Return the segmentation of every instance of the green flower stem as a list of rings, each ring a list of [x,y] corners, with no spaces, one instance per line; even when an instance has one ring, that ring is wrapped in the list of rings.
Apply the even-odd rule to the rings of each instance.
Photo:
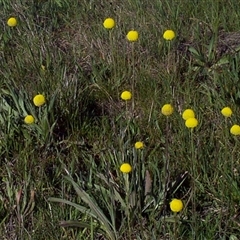
[[[169,74],[170,70],[169,72],[170,60],[170,55],[171,45],[171,41],[167,41],[167,71]]]
[[[192,215],[193,233],[193,239],[195,239],[195,235],[197,231],[196,226],[197,228],[196,219],[196,183],[195,181],[197,177],[197,173],[196,169],[197,163],[195,153],[194,142],[194,138],[193,127],[190,132],[190,138],[191,156],[191,162],[192,186]]]
[[[224,130],[225,134],[223,135],[225,135],[224,139],[224,154],[226,155],[225,158],[227,158],[226,150],[225,149],[229,149],[228,148],[227,144],[228,146],[229,134],[229,130],[227,120],[228,120],[225,116],[224,126]],[[219,163],[218,166],[220,170],[222,166],[221,165],[223,164],[221,160],[221,158],[218,158]],[[223,165],[226,167],[226,164]],[[226,172],[228,171],[223,171]],[[233,156],[232,154],[231,156]],[[224,170],[226,170],[225,168]]]
[[[128,119],[128,115],[127,117],[128,113],[128,103],[129,102],[125,101],[125,109],[126,119]]]
[[[169,137],[169,119],[167,116],[166,123],[166,138],[165,153],[166,153],[165,156],[164,168],[165,180],[165,184],[164,197],[164,201],[166,201],[167,195],[167,191],[169,183],[170,174],[169,173],[169,141],[168,143]]]
[[[133,114],[135,104],[134,99],[134,97],[135,93],[134,95],[135,81],[135,69],[136,71],[135,66],[135,56],[134,52],[135,54],[134,46],[135,44],[133,43],[131,47],[131,53],[132,61],[131,59],[132,69],[132,76],[131,85],[132,97],[133,95],[132,102],[132,112]]]
[[[234,176],[234,172],[236,168],[236,161],[237,157],[236,159],[236,154],[239,150],[239,141],[238,137],[240,136],[234,136],[234,145],[231,156],[231,171]]]
[[[111,58],[113,69],[113,74],[112,78],[113,82],[112,80],[111,84],[116,85],[114,84],[113,84],[117,79],[117,66],[115,56],[117,56],[117,54],[115,50],[116,50],[114,46],[114,38],[112,34],[112,30],[109,31],[109,36],[110,48]],[[118,94],[119,96],[119,92],[117,88]]]
[[[166,232],[165,225],[165,219],[167,207],[167,193],[169,182],[170,177],[169,168],[169,119],[167,115],[166,122],[166,141],[165,148],[164,165],[164,197],[163,216],[164,214],[163,220],[164,224],[163,225],[163,230],[165,236]]]
[[[131,236],[131,211],[130,196],[130,189],[129,178],[129,174],[124,174],[125,187],[126,195],[125,199],[127,208],[126,208],[125,212],[127,216],[127,219],[129,231],[129,236]]]
[[[177,218],[177,214],[178,213],[174,212],[174,240],[177,240],[178,238],[177,224],[178,219]]]
[[[133,115],[132,111],[130,116],[130,112],[128,107],[128,103],[126,100],[126,111],[125,112],[127,124],[126,129],[127,134],[130,138],[131,134],[130,129],[130,124],[132,117],[132,113]]]

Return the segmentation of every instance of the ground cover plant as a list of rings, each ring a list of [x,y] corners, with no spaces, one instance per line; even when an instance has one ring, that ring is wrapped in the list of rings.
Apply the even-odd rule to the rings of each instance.
[[[239,146],[240,130],[239,31],[239,14],[237,2],[213,1],[149,1],[128,0],[124,1],[90,0],[76,1],[58,0],[20,1],[0,0],[0,185],[0,239],[157,239],[239,239],[240,211]]]

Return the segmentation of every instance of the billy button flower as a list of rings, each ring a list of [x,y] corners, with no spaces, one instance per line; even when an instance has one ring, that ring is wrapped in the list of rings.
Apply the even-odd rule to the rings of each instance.
[[[130,173],[132,170],[132,168],[130,164],[128,163],[123,163],[120,167],[120,171],[123,173]]]
[[[128,32],[126,37],[128,41],[133,42],[137,41],[139,37],[139,35],[137,31],[133,30],[132,30]]]
[[[15,27],[17,24],[17,19],[14,17],[10,17],[7,22],[7,25],[10,27]]]
[[[163,38],[166,40],[173,40],[175,37],[175,32],[172,30],[166,30],[163,35]]]
[[[26,117],[25,115],[24,121],[26,124],[30,124],[34,123],[35,120],[33,116],[31,115],[27,115]]]
[[[130,91],[123,91],[121,94],[121,99],[126,101],[131,99],[132,97],[132,95]]]
[[[234,124],[230,129],[230,133],[233,135],[238,136],[236,135],[240,135],[240,126],[236,124]]]
[[[193,118],[188,118],[185,122],[185,126],[188,128],[195,128],[198,124],[198,120],[196,118],[192,117]]]
[[[144,145],[143,142],[139,141],[135,143],[134,147],[137,149],[143,149]]]
[[[163,105],[163,106],[161,110],[161,113],[166,116],[170,116],[173,112],[174,109],[173,108],[171,104],[167,104]]]
[[[175,213],[180,212],[183,208],[183,204],[182,200],[178,199],[172,199],[172,201],[170,203],[170,207],[171,211]]]
[[[103,23],[104,28],[109,29],[111,29],[115,27],[115,22],[113,18],[106,18]]]
[[[224,107],[221,111],[222,115],[225,117],[231,117],[232,113],[232,111],[230,107]]]
[[[36,95],[33,99],[33,102],[35,106],[39,107],[43,105],[46,101],[44,96],[41,94]]]
[[[182,113],[182,117],[185,121],[186,120],[189,118],[195,118],[195,114],[193,110],[191,109],[187,109]]]

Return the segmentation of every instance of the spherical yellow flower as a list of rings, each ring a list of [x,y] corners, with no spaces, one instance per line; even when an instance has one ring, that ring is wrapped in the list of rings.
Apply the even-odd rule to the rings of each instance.
[[[173,108],[171,104],[166,104],[162,107],[161,112],[162,114],[166,116],[168,116],[172,114],[174,109]]]
[[[170,208],[172,212],[180,212],[183,208],[183,204],[182,200],[178,199],[172,199],[172,201],[170,203]]]
[[[136,142],[134,146],[135,146],[136,149],[142,149],[144,146],[143,142],[139,141],[137,142]]]
[[[38,107],[42,106],[46,101],[44,96],[41,94],[36,95],[33,99],[34,105]]]
[[[127,36],[127,40],[131,42],[137,41],[139,36],[138,32],[134,30],[132,30],[128,32],[126,38]]]
[[[166,30],[163,35],[163,38],[166,40],[171,40],[175,38],[175,32],[172,30]]]
[[[127,91],[123,91],[121,94],[121,99],[127,101],[125,100],[129,100],[133,97],[132,96],[131,92]]]
[[[226,117],[231,117],[232,113],[232,111],[230,107],[224,107],[221,111],[222,115]]]
[[[198,120],[195,118],[188,118],[185,122],[185,126],[188,128],[195,128],[198,124]]]
[[[111,29],[115,27],[115,23],[114,19],[110,18],[106,18],[103,23],[104,28],[109,29]]]
[[[15,27],[17,24],[17,19],[13,17],[12,17],[8,19],[7,24],[7,25],[11,27]]]
[[[35,119],[34,118],[32,115],[28,115],[24,118],[24,122],[27,124],[30,124],[34,123]]]
[[[193,110],[191,109],[187,109],[182,113],[182,117],[185,121],[186,120],[189,118],[195,118],[195,114]]]
[[[124,173],[130,173],[132,170],[132,168],[130,164],[128,163],[123,163],[120,167],[120,171]]]
[[[232,126],[230,130],[230,133],[234,135],[240,135],[240,126],[236,124]]]

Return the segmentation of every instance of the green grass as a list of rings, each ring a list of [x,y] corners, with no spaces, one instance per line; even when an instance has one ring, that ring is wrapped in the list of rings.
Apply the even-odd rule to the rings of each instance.
[[[240,26],[238,4],[233,2],[227,4],[223,1],[182,1],[178,4],[174,1],[120,1],[94,0],[72,1],[63,0],[19,1],[1,0],[0,5],[0,147],[0,232],[3,239],[157,239],[238,239],[240,220],[239,216],[240,188],[239,174],[240,146],[239,136],[233,136],[229,130],[233,124],[240,124],[239,105],[240,101],[239,60],[238,45],[230,52],[219,53],[218,42],[222,32],[238,32]],[[192,130],[185,127],[181,114],[187,108],[193,109],[199,122],[198,126]],[[183,200],[184,208],[180,213],[174,215],[169,208],[169,203],[173,197]],[[40,107],[35,107],[32,100],[36,94],[44,94],[47,103]],[[135,29],[139,32],[139,40],[131,43],[126,40],[127,31]],[[161,114],[162,105],[171,103],[175,110],[172,115],[167,117]],[[104,29],[103,20],[111,16],[116,22],[116,27],[111,30]],[[169,42],[163,39],[163,31],[173,29],[177,37]],[[132,172],[124,175],[119,169],[123,161],[131,164]],[[233,115],[226,119],[221,113],[221,109],[228,105],[233,111]],[[132,91],[132,99],[125,102],[119,97],[124,90]],[[31,125],[24,124],[24,117],[28,114],[34,115],[35,123]],[[17,27],[10,27],[5,23],[12,16],[17,18]],[[144,149],[134,149],[134,143],[143,140]]]

